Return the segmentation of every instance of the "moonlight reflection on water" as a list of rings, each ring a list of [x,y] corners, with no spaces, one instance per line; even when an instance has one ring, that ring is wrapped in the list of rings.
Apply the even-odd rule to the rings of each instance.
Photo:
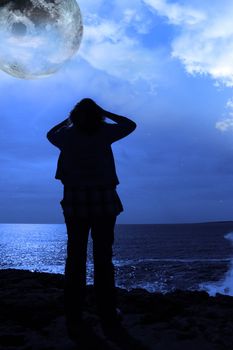
[[[68,60],[77,52],[81,42],[83,31],[82,19],[79,7],[75,0],[3,0],[0,4],[0,69],[9,74],[18,78],[31,79],[47,76],[54,73],[60,69],[64,64]]]

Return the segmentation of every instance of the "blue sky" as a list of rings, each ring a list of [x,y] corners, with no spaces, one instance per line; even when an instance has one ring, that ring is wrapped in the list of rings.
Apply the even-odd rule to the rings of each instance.
[[[113,145],[120,185],[117,189],[126,211],[118,217],[118,223],[164,223],[232,220],[233,206],[233,91],[233,28],[232,24],[233,4],[230,0],[196,0],[182,1],[148,0],[115,1],[109,0],[78,0],[84,23],[84,36],[79,51],[59,72],[47,78],[32,80],[17,79],[0,71],[0,90],[1,118],[0,139],[1,155],[0,190],[0,222],[33,223],[64,222],[59,202],[62,197],[62,186],[54,177],[58,152],[46,139],[46,133],[52,126],[66,118],[75,103],[83,97],[91,97],[104,108],[129,117],[136,121],[138,127],[133,134]]]

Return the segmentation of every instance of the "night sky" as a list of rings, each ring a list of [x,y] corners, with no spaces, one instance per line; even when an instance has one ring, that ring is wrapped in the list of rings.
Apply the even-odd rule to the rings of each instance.
[[[59,151],[46,140],[46,133],[53,126],[66,118],[76,102],[85,97],[92,98],[105,109],[132,118],[138,126],[135,132],[113,145],[117,170],[120,181],[118,189],[125,211],[118,217],[118,223],[167,223],[233,220],[233,24],[233,2],[229,0],[186,0],[182,1],[150,0],[104,0],[79,0],[84,22],[84,35],[79,52],[57,73],[47,78],[35,80],[21,80],[0,71],[0,103],[1,107],[0,130],[1,165],[0,178],[0,223],[63,223],[63,217],[59,202],[62,198],[62,184],[54,178]]]

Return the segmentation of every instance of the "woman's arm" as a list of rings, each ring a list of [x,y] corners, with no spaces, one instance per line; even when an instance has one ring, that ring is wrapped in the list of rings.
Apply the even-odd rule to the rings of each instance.
[[[103,110],[103,112],[104,116],[112,120],[118,124],[129,125],[133,128],[135,129],[137,125],[136,124],[136,123],[128,118],[126,118],[126,117],[115,114],[114,113]]]
[[[135,130],[137,126],[135,122],[128,118],[103,110],[103,115],[108,118],[115,122],[117,124],[111,124],[111,128],[109,128],[109,131],[111,142],[114,142],[124,137],[125,137]]]
[[[54,133],[59,131],[60,129],[64,127],[68,127],[69,119],[68,117],[67,119],[66,119],[52,128],[47,134],[48,139],[50,135],[54,134]]]
[[[63,129],[64,129],[68,128],[71,123],[69,118],[66,119],[52,128],[47,134],[47,137],[50,142],[56,146],[58,146],[57,141],[59,132]]]

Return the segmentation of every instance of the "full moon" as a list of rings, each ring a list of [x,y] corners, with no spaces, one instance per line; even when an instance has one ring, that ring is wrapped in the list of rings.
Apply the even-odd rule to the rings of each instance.
[[[0,69],[5,72],[15,77],[25,79],[33,79],[48,76],[58,71],[78,50],[82,39],[83,29],[81,12],[76,0],[0,0]]]

